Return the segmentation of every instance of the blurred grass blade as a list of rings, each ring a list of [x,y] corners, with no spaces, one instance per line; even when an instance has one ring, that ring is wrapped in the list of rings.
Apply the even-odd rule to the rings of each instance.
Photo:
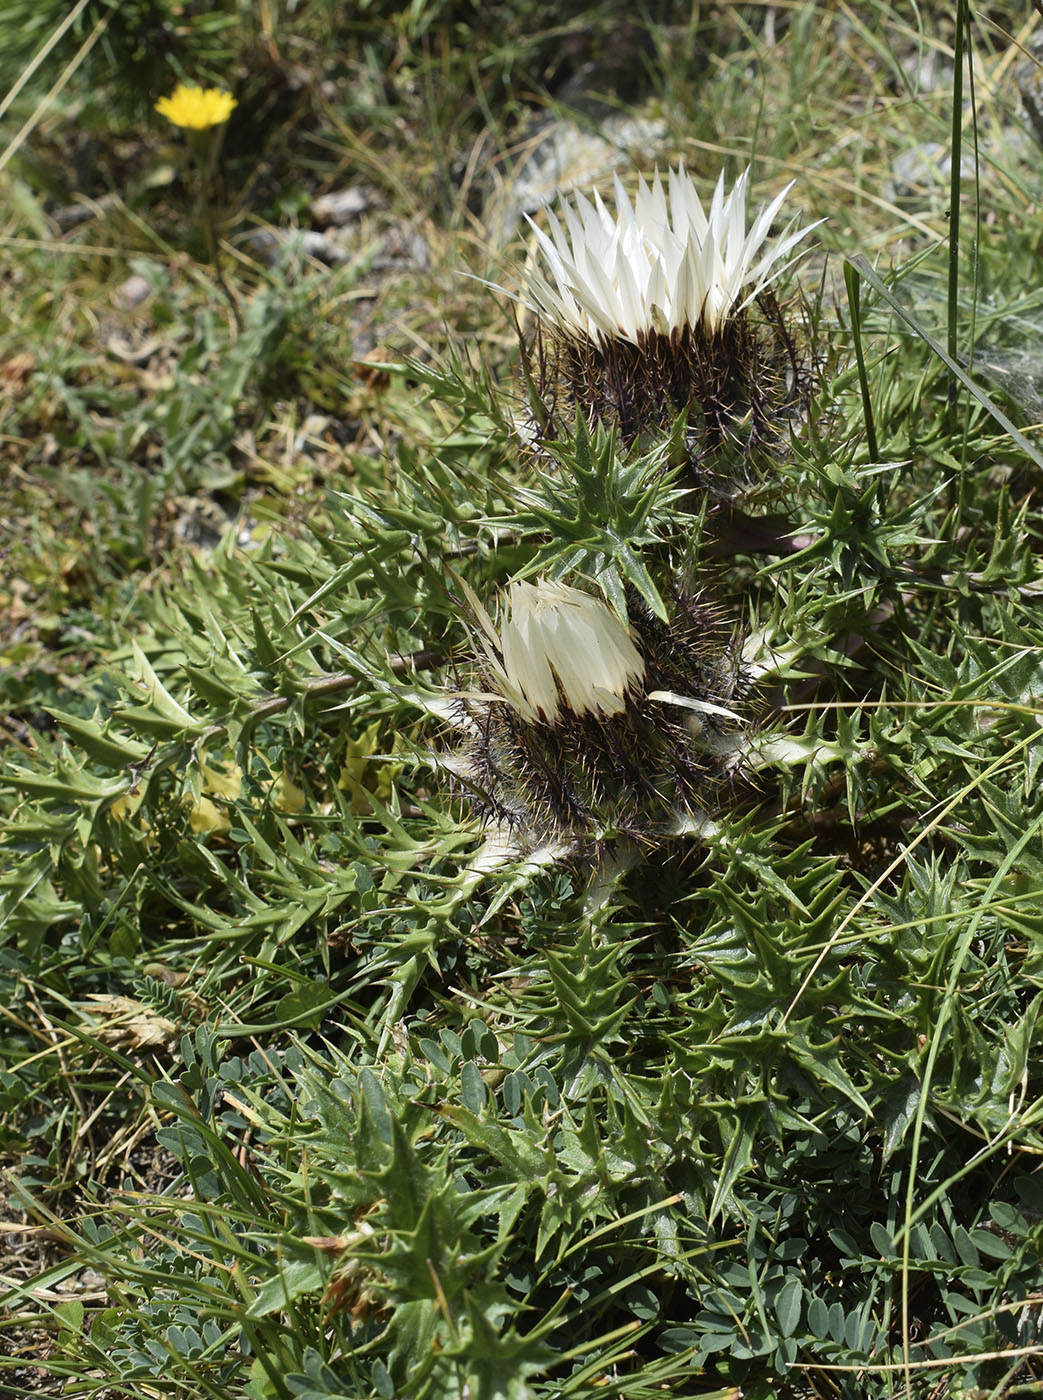
[[[984,391],[898,301],[872,268],[864,255],[858,254],[846,260],[901,319],[938,357],[1029,458],[1038,466],[1043,468],[1043,454],[1018,430],[1007,416]]]
[[[78,0],[78,2],[53,31],[21,73],[0,103],[0,118],[2,118],[20,93],[68,30],[76,21],[90,0]]]
[[[850,308],[852,330],[865,423],[868,449],[871,462],[880,460],[863,347],[860,301],[860,273],[849,260],[843,267]]]
[[[42,98],[31,115],[26,120],[0,156],[0,172],[4,169],[38,125],[56,97],[60,94],[108,26],[112,13],[107,13],[100,18],[87,38],[62,72],[46,95]]]

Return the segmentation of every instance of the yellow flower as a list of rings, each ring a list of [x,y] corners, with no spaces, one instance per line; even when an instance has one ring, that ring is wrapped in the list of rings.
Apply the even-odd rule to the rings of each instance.
[[[293,815],[300,813],[304,808],[306,801],[306,793],[284,770],[275,782],[272,795],[273,804],[278,811]]]
[[[204,796],[189,805],[189,823],[192,833],[210,835],[223,835],[231,830],[231,821],[226,812],[220,808],[210,799]]]
[[[201,131],[227,122],[237,102],[230,94],[215,88],[203,89],[197,86],[179,84],[170,96],[158,99],[154,109],[176,126],[191,130]]]
[[[223,763],[213,767],[205,762],[201,765],[202,793],[197,799],[187,795],[190,828],[194,833],[209,835],[225,835],[231,828],[231,821],[224,807],[217,804],[207,794],[212,794],[227,802],[233,802],[240,796],[242,783],[242,769],[235,763]]]

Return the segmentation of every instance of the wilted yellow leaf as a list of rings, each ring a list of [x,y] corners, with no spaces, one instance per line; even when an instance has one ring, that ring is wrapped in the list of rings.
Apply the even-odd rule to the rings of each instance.
[[[92,1033],[105,1044],[134,1049],[168,1045],[177,1037],[178,1029],[175,1023],[152,1008],[134,999],[118,995],[91,994],[86,1001],[79,1004],[79,1010],[96,1022]]]
[[[208,797],[201,797],[190,805],[189,822],[191,830],[197,834],[214,835],[227,833],[231,828],[231,822],[226,812],[220,808]]]
[[[275,783],[272,796],[273,804],[278,810],[291,814],[296,814],[302,811],[305,805],[306,797],[304,790],[295,783],[284,770]]]

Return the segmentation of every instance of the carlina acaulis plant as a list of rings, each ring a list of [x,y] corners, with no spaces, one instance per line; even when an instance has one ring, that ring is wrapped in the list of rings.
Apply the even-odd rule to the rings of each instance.
[[[657,169],[650,184],[640,177],[633,203],[616,176],[613,215],[598,192],[561,197],[557,213],[547,211],[548,233],[530,219],[536,238],[536,265],[527,277],[521,298],[536,314],[531,328],[522,334],[522,357],[533,413],[525,434],[535,443],[561,435],[575,413],[616,425],[624,445],[662,435],[682,412],[687,415],[686,454],[695,485],[729,497],[741,485],[750,461],[778,442],[782,426],[799,415],[810,389],[811,358],[804,333],[776,298],[772,286],[791,263],[794,248],[818,225],[790,226],[772,240],[768,236],[791,185],[760,209],[747,229],[747,169],[727,194],[722,173],[707,211],[683,165],[662,177]]]
[[[709,824],[741,768],[745,737],[741,706],[748,686],[737,640],[716,609],[696,593],[674,585],[668,622],[658,617],[636,597],[629,598],[627,624],[593,594],[556,580],[514,581],[508,587],[495,621],[463,582],[473,640],[469,684],[456,694],[448,712],[462,738],[461,748],[442,762],[455,774],[486,825],[489,850],[506,857],[543,852],[555,856],[594,856],[619,837],[641,846]]]

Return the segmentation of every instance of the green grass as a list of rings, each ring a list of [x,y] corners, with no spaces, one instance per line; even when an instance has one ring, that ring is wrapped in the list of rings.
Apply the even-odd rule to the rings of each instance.
[[[1041,533],[1037,508],[1042,154],[1019,125],[1014,71],[1030,28],[1022,8],[972,10],[963,45],[974,63],[974,113],[953,105],[954,16],[943,7],[664,7],[631,33],[616,7],[378,5],[352,10],[315,3],[209,11],[89,6],[14,103],[4,131],[36,123],[4,170],[4,319],[0,324],[0,514],[7,530],[0,581],[0,844],[0,1391],[135,1400],[413,1400],[1014,1397],[1043,1391],[1043,921]],[[806,421],[741,501],[752,530],[695,503],[633,452],[578,431],[541,472],[512,430],[525,396],[510,305],[465,272],[515,287],[520,249],[490,246],[482,213],[566,81],[590,62],[592,88],[665,123],[661,164],[681,155],[703,185],[752,161],[756,199],[795,179],[794,207],[828,220],[795,281],[820,375]],[[776,658],[751,698],[762,765],[713,804],[717,829],[592,877],[590,861],[475,873],[481,828],[437,760],[459,741],[428,705],[470,682],[461,579],[489,604],[512,576],[540,569],[657,605],[678,575],[696,581],[731,627],[763,636]],[[236,316],[205,256],[188,165],[150,105],[180,71],[237,90],[214,204]],[[245,234],[306,219],[312,194],[356,182],[375,190],[341,266],[320,267],[292,242],[267,264]],[[978,153],[981,179],[900,189],[894,159],[927,141]],[[7,4],[9,84],[66,13]],[[427,264],[383,266],[405,226],[424,235]],[[103,30],[52,106],[39,101],[101,19]],[[122,310],[114,293],[137,270],[153,289],[142,309]],[[86,221],[62,233],[53,216],[79,192],[95,201]],[[136,27],[142,15],[170,48],[154,75]]]

